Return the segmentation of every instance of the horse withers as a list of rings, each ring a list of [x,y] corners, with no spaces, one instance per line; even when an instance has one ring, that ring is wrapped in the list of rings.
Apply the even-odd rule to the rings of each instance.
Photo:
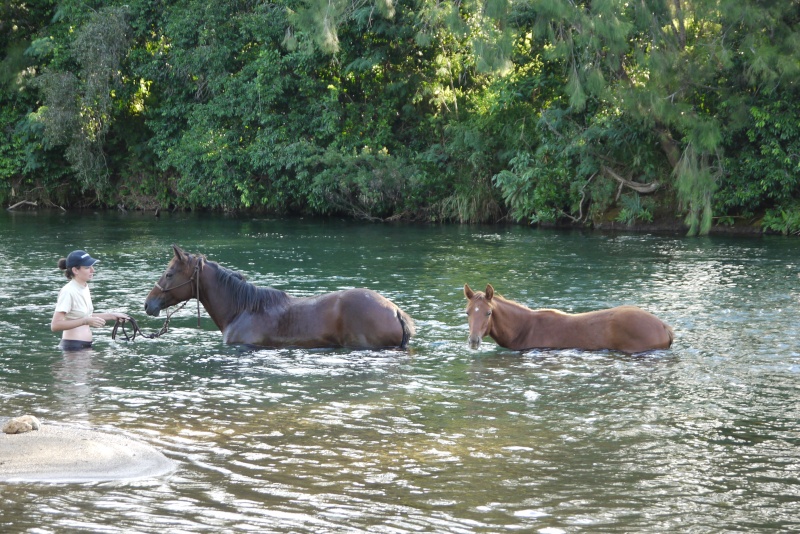
[[[469,323],[469,344],[471,348],[478,348],[484,336],[489,336],[500,346],[511,350],[550,349],[614,350],[630,353],[636,353],[669,348],[674,338],[674,333],[672,328],[652,314],[635,306],[623,306],[576,314],[569,314],[558,310],[544,309],[533,310],[496,293],[490,283],[484,291],[474,291],[465,283],[464,294],[468,301],[466,311]]]
[[[258,287],[246,281],[240,273],[225,268],[201,255],[187,253],[173,244],[174,255],[163,274],[145,299],[145,310],[148,315],[158,316],[161,310],[193,298],[197,299],[220,330],[226,343],[270,347],[375,349],[390,348],[406,348],[415,331],[413,319],[391,301],[374,291],[362,288],[348,289],[311,297],[294,297],[280,290],[267,287]]]

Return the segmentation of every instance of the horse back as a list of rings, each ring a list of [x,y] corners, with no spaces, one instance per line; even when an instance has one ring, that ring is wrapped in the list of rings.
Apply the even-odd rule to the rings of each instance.
[[[606,314],[605,327],[605,333],[607,348],[619,350],[630,353],[644,352],[649,350],[666,349],[670,347],[674,338],[674,333],[671,327],[653,314],[635,306],[621,306],[597,312]]]
[[[338,319],[337,330],[341,332],[343,336],[342,346],[360,347],[365,345],[406,348],[410,339],[415,333],[415,327],[413,319],[390,300],[371,289],[357,288],[342,291],[332,294]]]
[[[535,310],[531,312],[528,327],[521,332],[524,336],[514,341],[515,347],[507,347],[519,350],[537,348],[599,350],[605,349],[633,353],[670,348],[674,335],[672,328],[652,314],[635,306],[621,306],[612,308],[576,314],[570,314],[555,310]]]
[[[255,345],[281,347],[336,347],[372,349],[394,347],[405,348],[414,332],[414,321],[391,301],[374,291],[362,288],[337,291],[311,297],[291,297],[280,306],[266,309],[250,314],[242,314],[226,333],[226,342],[241,342]]]

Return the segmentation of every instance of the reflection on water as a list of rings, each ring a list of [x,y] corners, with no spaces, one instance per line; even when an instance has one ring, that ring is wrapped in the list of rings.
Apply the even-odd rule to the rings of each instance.
[[[157,221],[143,216],[94,215],[61,217],[7,216],[0,220],[0,253],[15,260],[13,273],[0,264],[8,284],[0,290],[0,416],[34,413],[44,420],[112,429],[155,445],[182,465],[170,477],[117,484],[0,486],[2,525],[15,531],[354,532],[582,532],[789,531],[799,527],[796,510],[800,495],[800,436],[796,416],[799,401],[798,242],[785,239],[688,239],[672,237],[546,232],[524,228],[430,227],[174,216]],[[170,259],[172,242],[245,273],[252,282],[304,295],[363,285],[385,294],[415,316],[419,334],[408,351],[263,350],[224,346],[206,313],[198,329],[193,305],[177,313],[167,336],[118,343],[98,331],[91,352],[63,354],[48,326],[60,282],[54,264],[62,249],[85,247],[102,259],[92,290],[96,309],[128,311],[145,331],[157,331],[162,321],[143,316],[143,299]],[[518,354],[485,342],[477,352],[467,349],[463,283],[479,287],[490,281],[498,292],[530,306],[580,311],[630,302],[648,308],[674,326],[678,337],[672,350],[632,356],[610,352],[540,351]],[[70,227],[69,245],[59,230]]]
[[[67,422],[78,421],[87,422],[93,396],[91,387],[93,376],[101,372],[101,364],[92,349],[76,351],[66,351],[62,353],[62,357],[55,360],[52,366],[52,373],[54,380],[53,387],[55,400],[63,406],[62,413],[63,420]]]

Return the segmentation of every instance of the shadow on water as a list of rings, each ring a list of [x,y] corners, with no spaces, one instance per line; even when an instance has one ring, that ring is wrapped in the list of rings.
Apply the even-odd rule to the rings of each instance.
[[[797,436],[799,344],[797,240],[705,238],[544,231],[521,227],[368,225],[339,221],[285,220],[166,214],[159,220],[140,214],[0,214],[0,254],[13,260],[0,265],[0,396],[4,416],[33,412],[43,420],[113,430],[154,445],[181,465],[168,477],[122,483],[0,486],[2,526],[15,531],[91,531],[448,532],[580,532],[787,531],[798,527],[800,455]],[[143,301],[171,257],[172,242],[245,274],[251,282],[305,296],[359,285],[382,292],[416,318],[418,334],[408,351],[278,350],[227,346],[204,311],[199,329],[192,304],[174,316],[169,333],[155,340],[111,341],[108,328],[96,330],[95,348],[84,354],[62,354],[48,326],[57,294],[65,281],[55,267],[58,257],[82,247],[101,259],[92,289],[95,310],[120,310],[134,315],[145,332],[159,330],[164,319],[144,316]],[[498,348],[488,338],[478,351],[468,349],[463,283],[479,288],[491,282],[499,293],[531,307],[551,307],[573,312],[634,303],[661,316],[677,330],[673,349],[638,355],[570,350],[517,353]]]

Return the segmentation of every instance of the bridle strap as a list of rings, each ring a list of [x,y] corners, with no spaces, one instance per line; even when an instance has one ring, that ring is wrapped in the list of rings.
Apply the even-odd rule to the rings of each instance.
[[[134,318],[123,319],[117,318],[114,326],[112,330],[112,341],[116,338],[119,328],[126,341],[133,341],[138,334],[151,339],[157,338],[167,332],[172,315],[183,308],[188,303],[188,299],[179,306],[168,313],[165,322],[160,331],[148,335],[143,333]],[[170,291],[191,283],[195,282],[196,289],[197,311],[197,317],[198,327],[200,327],[200,272],[204,265],[204,260],[201,256],[196,262],[193,273],[189,280],[170,288],[164,288],[156,282],[155,286],[163,293]],[[128,335],[125,326],[126,321],[131,324],[132,331],[132,335]]]
[[[197,306],[197,324],[199,328],[200,326],[200,273],[205,263],[203,258],[199,257],[196,262],[194,267],[194,271],[191,277],[186,281],[175,286],[167,288],[163,288],[157,281],[154,285],[163,293],[165,293],[181,287],[188,284],[195,282],[195,287],[193,289],[196,294]]]

